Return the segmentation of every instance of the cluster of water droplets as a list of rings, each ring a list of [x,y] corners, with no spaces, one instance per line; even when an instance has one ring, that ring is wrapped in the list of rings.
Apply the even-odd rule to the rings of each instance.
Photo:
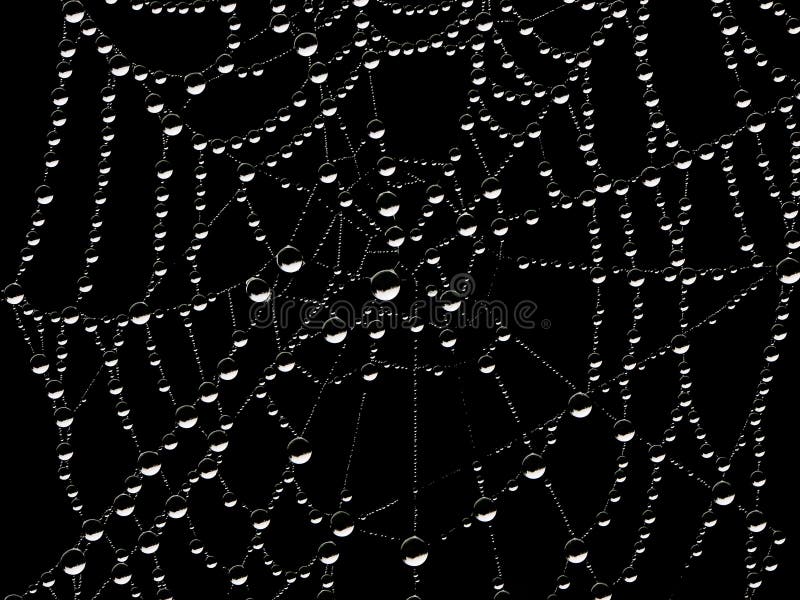
[[[554,583],[551,599],[588,572],[594,600],[610,599],[616,587],[634,583],[656,517],[663,469],[671,468],[693,481],[709,500],[685,567],[702,554],[705,535],[729,509],[744,512],[747,531],[747,595],[777,566],[776,549],[785,539],[760,510],[759,493],[765,484],[763,416],[790,309],[790,293],[800,279],[797,199],[800,194],[800,131],[795,130],[800,83],[761,52],[725,0],[708,2],[719,25],[721,54],[737,88],[731,99],[742,111],[742,127],[696,148],[683,146],[662,112],[647,48],[650,2],[567,0],[535,18],[522,17],[514,1],[449,0],[414,6],[375,0],[293,3],[271,0],[271,21],[244,38],[236,1],[104,0],[118,9],[184,15],[218,11],[230,27],[224,50],[207,68],[186,74],[166,73],[132,61],[96,23],[81,0],[63,1],[64,22],[43,182],[34,191],[35,206],[17,278],[4,291],[30,352],[32,371],[42,378],[59,433],[59,476],[73,510],[82,521],[82,536],[22,595],[42,598],[64,576],[78,589],[96,545],[113,547],[114,561],[104,585],[124,586],[135,599],[151,584],[159,600],[171,600],[170,579],[159,563],[160,535],[174,521],[184,521],[188,548],[210,569],[222,569],[231,588],[247,589],[250,569],[265,568],[282,582],[281,592],[302,580],[315,579],[318,599],[333,598],[342,539],[363,533],[362,543],[392,543],[394,556],[410,569],[410,599],[425,598],[424,567],[431,552],[448,552],[447,542],[462,530],[484,526],[496,572],[483,597],[511,598],[491,527],[507,495],[537,484],[550,495],[565,527],[564,570]],[[343,486],[340,506],[325,511],[303,492],[303,465],[314,460],[314,439],[308,432],[320,397],[305,423],[292,423],[272,400],[264,405],[285,432],[285,470],[262,507],[246,507],[224,480],[229,433],[249,403],[270,398],[270,382],[297,372],[323,389],[347,379],[364,380],[366,403],[369,386],[384,370],[408,371],[411,451],[408,474],[411,509],[406,535],[399,538],[371,527],[370,520],[399,500],[359,514],[349,509],[353,494]],[[464,310],[473,284],[467,274],[484,254],[526,270],[572,270],[591,280],[595,290],[594,332],[584,384],[570,380],[516,332],[512,322],[494,323],[484,349],[470,360],[427,364],[420,332],[437,326],[415,311],[399,315],[408,326],[399,334],[382,326],[380,307],[406,293],[415,299],[436,299],[448,313]],[[92,266],[100,260],[104,209],[108,201],[117,85],[121,78],[135,79],[146,93],[145,110],[160,121],[162,155],[156,164],[152,276],[144,294],[125,314],[92,315],[80,308],[94,286]],[[75,305],[46,311],[29,302],[25,290],[27,265],[34,261],[50,203],[67,201],[47,181],[63,153],[59,131],[69,118],[72,61],[77,52],[97,52],[107,60],[107,86],[103,89],[94,213]],[[501,404],[520,427],[505,446],[487,453],[472,445],[470,470],[476,491],[473,511],[456,526],[424,539],[418,530],[420,490],[438,483],[420,477],[419,412],[421,372],[460,379],[462,370],[475,370],[495,380]],[[218,406],[226,382],[238,378],[242,349],[264,330],[236,315],[253,303],[273,305],[292,294],[293,279],[315,264],[331,273],[315,301],[325,309],[351,284],[366,281],[378,308],[366,317],[370,349],[361,369],[320,378],[297,357],[301,348],[321,336],[338,353],[356,333],[342,317],[331,313],[316,331],[302,323],[275,333],[274,353],[236,415],[218,414],[218,426],[206,431],[199,416],[202,405]],[[766,285],[779,286],[779,299],[750,413],[731,456],[722,455],[709,440],[692,400],[692,332],[722,322],[747,295]],[[468,143],[438,160],[393,156],[371,77],[387,58],[436,53],[472,64],[466,112],[452,111]],[[105,378],[122,427],[139,452],[136,468],[105,513],[86,515],[70,466],[73,457],[72,428],[86,397],[66,384],[71,339],[88,334],[103,355],[98,377]],[[608,37],[622,29],[631,33],[642,104],[650,117],[646,142],[651,164],[626,180],[610,180],[595,149],[592,61]],[[620,449],[615,482],[589,530],[575,530],[548,475],[548,452],[566,419],[584,419],[597,410],[610,420]],[[261,77],[271,61],[289,60],[295,54],[307,77],[290,102],[260,127],[228,139],[210,139],[193,127],[185,111],[191,100],[230,78]],[[208,153],[229,158],[236,170],[235,192],[228,206],[246,206],[248,233],[264,247],[267,259],[262,270],[226,289],[203,290],[198,256],[218,217],[208,213],[204,183]],[[503,240],[527,235],[548,217],[534,209],[512,213],[503,206],[504,170],[532,147],[553,210],[583,211],[592,252],[589,264],[502,254]],[[715,161],[726,178],[733,216],[741,230],[738,246],[746,259],[744,266],[692,267],[686,255],[683,232],[692,219],[690,180],[694,163]],[[186,253],[194,295],[167,306],[151,300],[170,271],[166,257],[168,204],[184,200],[170,197],[172,137],[188,136],[194,153],[197,219]],[[648,502],[628,566],[618,574],[594,574],[592,530],[611,526],[634,450],[645,451],[650,463]],[[174,427],[156,448],[142,448],[134,430],[118,349],[142,339],[160,391],[174,409]],[[782,214],[785,256],[772,265],[758,254],[740,201],[732,154],[744,138],[760,148],[756,161],[769,194]],[[200,481],[219,480],[223,505],[248,511],[254,536],[244,562],[221,566],[192,523],[191,494]],[[564,381],[563,408],[544,423],[523,423],[493,355],[498,344],[508,344]],[[658,358],[674,356],[680,383],[670,421],[660,439],[645,440],[628,414],[630,379]],[[279,566],[269,553],[267,536],[275,501],[294,489],[312,524],[327,526],[328,539],[308,552],[307,563]],[[637,324],[646,314],[640,288],[657,278],[680,288],[680,329],[653,354],[642,355]],[[593,186],[569,195],[544,152],[542,121],[559,109],[566,112]],[[155,322],[178,319],[190,341],[202,383],[193,399],[175,398],[154,332]],[[600,332],[605,313],[607,281],[622,277],[632,293],[628,349],[614,378],[600,376],[604,360]],[[257,203],[247,189],[261,177],[274,181],[290,196],[304,198],[305,206],[290,241],[275,248],[260,225]],[[639,265],[631,195],[634,187],[652,195],[669,248],[668,265]],[[231,348],[220,353],[214,374],[205,371],[193,328],[211,302],[231,304]],[[580,52],[554,47],[539,33],[549,15],[562,9],[597,14],[598,26]],[[690,320],[687,294],[698,278],[716,282],[752,270],[752,280],[716,312]],[[452,15],[443,30],[412,42],[395,42],[371,21],[371,11],[421,18]],[[317,181],[297,181],[275,173],[295,154],[292,145],[272,147],[270,133],[296,126],[293,147],[322,142],[325,158],[310,167]],[[168,481],[162,466],[165,454],[181,451],[181,433],[202,428],[208,449],[183,482]],[[544,86],[518,65],[505,40],[512,35],[567,72],[562,83]],[[628,265],[609,265],[596,205],[616,201]],[[748,60],[785,91],[777,105],[756,111],[738,66]],[[694,424],[698,455],[713,463],[712,476],[695,472],[669,453],[681,421]],[[782,187],[776,180],[761,136],[768,125],[786,132],[792,181]],[[363,132],[344,120],[339,110],[354,88],[368,88],[372,118]],[[342,237],[364,237],[363,256],[384,257],[384,265],[371,271],[341,265]],[[519,474],[500,489],[489,490],[483,472],[488,455],[513,457]],[[284,40],[285,52],[251,64],[239,62],[237,52],[262,35]],[[136,498],[144,486],[165,487],[163,509],[150,524],[138,520]],[[318,207],[330,214],[330,224],[316,248],[300,245],[303,220]],[[490,95],[528,111],[528,125],[516,131],[488,108]],[[404,364],[380,357],[382,339],[400,334],[411,336],[410,357]],[[738,489],[728,475],[737,454],[750,452],[757,467],[749,476],[753,491]],[[135,546],[115,545],[107,526],[116,519],[134,519],[139,533]],[[484,169],[480,185],[471,190],[459,165],[466,152],[476,156]],[[800,23],[775,2],[760,0],[760,6],[782,20],[787,35],[797,35]],[[337,26],[353,33],[341,48],[323,48],[320,32]],[[487,138],[500,143],[507,153],[494,169],[487,164],[480,143]],[[686,194],[676,199],[661,191],[662,176],[682,175]],[[181,80],[185,104],[171,103],[158,91],[170,80]],[[455,247],[464,257],[460,272],[442,267],[441,250]],[[134,572],[129,557],[134,551],[152,557],[152,572]],[[437,339],[444,349],[459,342],[460,330],[442,326]],[[412,207],[400,201],[402,189],[418,185],[423,201]],[[603,397],[613,392],[623,399],[623,411],[615,415],[604,407]],[[263,160],[255,164],[239,159],[241,147],[264,149]],[[401,211],[418,211],[417,225],[406,231],[396,218]],[[310,123],[294,123],[294,110],[317,104]],[[349,152],[332,155],[327,140],[338,131]],[[340,81],[333,81],[331,65],[351,63],[353,69]],[[496,207],[492,220],[477,216],[479,203]],[[425,247],[421,260],[403,251],[412,243]],[[342,184],[346,164],[354,166],[355,183]],[[427,269],[439,283],[422,285],[418,276]],[[358,451],[359,418],[354,425],[351,456]],[[492,62],[486,48],[501,48],[500,63]],[[543,447],[533,443],[532,431],[545,432]],[[514,76],[511,85],[496,75],[504,70]],[[372,163],[361,157],[368,149],[378,156]],[[434,214],[446,218],[434,227],[428,223]]]

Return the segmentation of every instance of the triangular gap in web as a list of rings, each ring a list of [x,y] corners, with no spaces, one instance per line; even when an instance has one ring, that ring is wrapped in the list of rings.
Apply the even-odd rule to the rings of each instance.
[[[565,409],[569,398],[581,384],[581,380],[574,380],[551,361],[544,352],[540,352],[535,341],[523,338],[519,335],[513,335],[509,341],[498,345],[494,357],[497,363],[496,371],[519,418],[519,426],[515,425],[502,393],[495,378],[478,372],[468,375],[469,386],[468,400],[472,402],[475,433],[480,450],[485,451],[519,441],[522,435],[542,427],[544,423],[556,417]],[[505,414],[506,421],[502,427],[497,423],[498,417],[489,419],[486,411]],[[480,401],[484,396],[491,396],[491,402]]]
[[[761,274],[748,267],[730,272],[709,270],[701,272],[684,271],[677,273],[674,281],[667,281],[662,273],[646,272],[644,284],[637,288],[632,288],[628,283],[625,271],[610,275],[602,285],[601,293],[606,306],[599,332],[599,349],[603,364],[598,368],[599,376],[598,383],[607,383],[626,371],[624,364],[629,360],[628,338],[633,334],[642,338],[632,359],[637,365],[649,367],[662,351],[669,350],[673,338],[680,333],[679,321],[682,315],[690,327],[708,328],[707,319],[722,310],[736,297],[761,278]],[[639,319],[631,319],[631,310],[635,293],[639,295],[642,305]],[[681,279],[691,283],[685,286],[686,311],[681,311]]]
[[[287,275],[273,269],[277,282],[278,296],[289,297],[301,303],[320,299],[326,290],[326,286],[335,275],[334,271],[337,267],[336,261],[322,259],[329,256],[335,260],[339,243],[339,230],[341,222],[341,215],[328,209],[317,195],[312,195],[309,204],[310,209],[306,211],[305,225],[311,228],[314,234],[301,235],[298,227],[296,239],[293,235],[290,244],[298,249],[303,259],[303,268],[298,272]],[[326,248],[333,251],[330,255],[323,254]],[[316,206],[322,209],[312,210]]]
[[[688,363],[703,377],[697,377],[692,388],[692,407],[700,416],[699,426],[707,432],[706,440],[715,450],[715,457],[731,455],[741,433],[745,432],[748,416],[760,391],[765,388],[762,379],[763,369],[770,366],[765,360],[765,348],[773,343],[772,330],[777,303],[773,281],[768,277],[757,289],[748,291],[746,295],[736,296],[718,316],[714,327],[699,327],[690,334],[691,345],[687,354]]]

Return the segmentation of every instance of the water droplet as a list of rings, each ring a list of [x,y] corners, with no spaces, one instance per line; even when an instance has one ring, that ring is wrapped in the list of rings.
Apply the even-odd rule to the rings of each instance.
[[[408,566],[413,567],[418,567],[425,563],[428,557],[428,546],[422,539],[416,536],[412,536],[404,540],[401,546],[401,553],[403,562]]]
[[[493,499],[486,497],[481,497],[473,504],[473,513],[476,519],[481,522],[489,522],[493,520],[497,512],[497,508]]]
[[[286,246],[277,253],[276,258],[277,264],[281,271],[288,273],[294,273],[300,270],[303,265],[303,258],[299,250],[292,246]]]
[[[352,517],[349,513],[342,511],[338,511],[332,515],[330,522],[332,532],[338,537],[347,537],[354,531],[354,522]]]
[[[67,575],[76,576],[83,572],[86,566],[86,560],[83,551],[77,548],[73,548],[68,550],[61,556],[60,563],[62,569]]]
[[[712,489],[712,492],[714,496],[714,502],[719,505],[722,506],[730,505],[733,501],[735,497],[734,489],[729,482],[722,480],[715,484]]]
[[[776,267],[776,271],[780,281],[785,284],[792,285],[800,281],[800,262],[791,257],[787,257],[780,261]]]
[[[523,459],[522,470],[524,476],[529,479],[539,479],[544,475],[546,467],[543,457],[539,454],[535,453],[530,453]]]
[[[371,277],[370,282],[372,293],[375,298],[384,301],[390,301],[397,297],[400,291],[400,286],[401,282],[399,277],[394,270],[386,269],[376,273]]]
[[[290,441],[287,447],[290,461],[294,464],[299,465],[307,463],[311,457],[312,452],[310,442],[302,437],[296,437]]]
[[[582,539],[576,538],[571,538],[565,546],[566,559],[571,563],[576,564],[584,562],[588,555],[588,551],[585,543]]]
[[[302,32],[294,39],[294,48],[298,55],[305,57],[310,57],[317,51],[318,45],[318,40],[316,34],[309,32]]]
[[[271,294],[271,289],[264,280],[255,277],[247,280],[246,285],[246,291],[251,301],[259,303],[267,302],[270,298]]]
[[[587,394],[581,392],[577,392],[568,400],[568,407],[571,414],[577,418],[586,418],[591,412],[592,408],[592,404],[591,400]]]

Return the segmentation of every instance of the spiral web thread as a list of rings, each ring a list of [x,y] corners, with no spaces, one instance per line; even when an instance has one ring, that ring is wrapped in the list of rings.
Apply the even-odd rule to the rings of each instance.
[[[647,52],[649,3],[566,1],[531,17],[511,0],[449,0],[412,8],[375,0],[272,3],[273,17],[263,28],[238,20],[236,1],[155,2],[106,0],[115,10],[187,15],[214,11],[229,22],[230,35],[219,59],[196,73],[165,73],[134,62],[94,22],[88,7],[72,0],[63,3],[64,24],[45,170],[16,280],[4,290],[53,410],[58,429],[59,476],[83,533],[23,596],[100,598],[118,588],[131,597],[173,598],[170,573],[160,562],[160,537],[170,528],[183,532],[185,549],[225,580],[233,597],[249,597],[250,574],[263,569],[277,580],[274,599],[300,587],[303,597],[332,598],[337,589],[336,560],[355,543],[391,546],[388,555],[407,564],[409,596],[425,597],[425,565],[429,553],[446,553],[451,539],[484,531],[495,576],[476,597],[514,595],[504,581],[504,562],[494,534],[495,516],[508,496],[537,485],[550,497],[567,533],[563,571],[553,584],[553,597],[588,580],[591,597],[601,599],[634,582],[657,511],[663,471],[676,471],[708,499],[708,511],[698,518],[696,543],[686,551],[685,573],[702,553],[706,533],[730,510],[745,516],[732,526],[747,528],[745,598],[756,597],[764,576],[778,567],[777,548],[785,539],[760,510],[764,455],[762,421],[790,306],[790,291],[800,276],[792,251],[800,245],[796,227],[800,141],[794,121],[800,85],[752,42],[729,1],[708,2],[720,29],[720,46],[744,125],[699,147],[683,147],[662,113]],[[543,356],[513,322],[490,324],[488,342],[470,359],[433,364],[425,355],[429,329],[446,349],[454,345],[461,331],[425,319],[425,311],[401,312],[400,332],[375,326],[399,288],[414,299],[442,300],[447,312],[465,311],[475,289],[492,291],[495,279],[475,280],[476,263],[489,259],[519,271],[572,271],[592,281],[595,297],[594,332],[586,382],[574,381]],[[94,315],[81,308],[92,291],[92,267],[102,254],[103,214],[115,196],[108,185],[114,146],[114,108],[121,79],[132,80],[147,95],[146,109],[162,126],[160,162],[155,165],[155,261],[145,295],[124,315]],[[34,306],[25,294],[26,270],[34,261],[49,203],[67,201],[47,183],[62,154],[59,129],[70,117],[71,61],[81,53],[99,52],[108,65],[99,124],[105,144],[100,148],[92,229],[75,305],[55,311]],[[612,485],[596,521],[585,530],[576,529],[548,475],[548,453],[566,423],[591,413],[610,422],[621,449],[617,484],[625,480],[626,458],[637,451],[649,459],[648,502],[628,566],[619,573],[594,573],[592,532],[612,525],[621,487]],[[730,320],[745,297],[769,285],[778,289],[773,325],[764,348],[761,378],[732,452],[724,453],[704,432],[691,395],[692,334]],[[466,148],[434,161],[392,155],[390,129],[385,132],[372,77],[388,62],[426,53],[473,61],[469,95],[460,124]],[[176,137],[192,138],[197,217],[185,256],[193,274],[201,271],[198,254],[223,213],[237,212],[266,255],[262,270],[224,289],[204,290],[200,276],[190,275],[193,297],[157,299],[162,281],[184,275],[164,260],[167,205]],[[396,536],[371,523],[406,499],[394,498],[360,511],[351,511],[352,462],[358,458],[362,414],[372,399],[371,385],[392,370],[409,379],[410,443],[407,536]],[[610,180],[593,145],[592,59],[609,37],[627,32],[650,128],[647,135],[650,166],[626,180]],[[112,505],[98,514],[87,514],[71,472],[73,430],[91,389],[104,381],[138,459]],[[206,138],[185,115],[193,98],[231,78],[257,78],[277,60],[309,73],[292,101],[259,129],[224,140]],[[617,278],[630,287],[632,329],[643,316],[640,286],[656,278],[680,289],[679,330],[652,353],[643,353],[634,334],[614,377],[600,377],[601,331],[609,281]],[[726,180],[744,265],[693,268],[684,247],[684,228],[692,221],[691,176],[701,161],[718,166]],[[328,389],[351,380],[362,387],[350,434],[339,507],[319,506],[303,491],[305,463],[316,460],[311,426]],[[247,505],[225,479],[228,437],[251,410],[267,411],[285,435],[285,469],[261,505]],[[423,376],[450,377],[461,398],[471,459],[451,472],[427,480],[422,473],[420,402],[424,402]],[[336,370],[352,339],[368,334],[331,316],[318,325],[272,321],[266,328],[260,313],[277,314],[280,301],[310,299],[294,291],[297,279],[314,266],[321,270],[311,305],[324,315],[348,283],[370,281],[376,305],[356,326],[373,323],[361,369]],[[515,346],[524,358],[549,370],[564,385],[563,408],[543,423],[526,423],[493,355],[499,344]],[[758,255],[738,193],[733,157],[736,150],[756,162],[765,188],[783,217],[784,255],[772,264]],[[127,395],[125,369],[117,348],[133,345],[149,356],[159,401],[171,404],[176,418],[158,447],[144,447],[129,416],[138,402]],[[557,211],[582,211],[593,253],[589,263],[507,256],[503,249],[509,238],[522,241]],[[630,380],[658,361],[670,362],[681,381],[662,439],[646,439],[629,418]],[[238,563],[219,564],[193,517],[192,498],[203,485],[232,511],[245,511],[255,536]],[[504,445],[488,450],[476,445],[463,373],[468,370],[492,379],[516,430]],[[277,503],[292,492],[322,536],[321,545],[306,549],[306,562],[280,565],[271,554],[269,531]],[[460,471],[474,478],[474,513],[421,539],[419,494]],[[588,189],[566,192],[549,163],[541,124],[556,113],[565,115],[592,182]],[[282,194],[304,207],[288,242],[281,247],[259,228],[261,206],[247,190],[261,178],[278,183]],[[637,233],[627,200],[637,190],[658,208],[670,265],[638,265]],[[504,211],[503,175],[515,161],[534,161],[548,193],[544,210]],[[176,397],[170,381],[168,331],[187,334],[202,384],[192,399]],[[547,17],[562,10],[595,20],[597,28],[581,51],[557,48],[545,41]],[[394,42],[370,20],[374,13],[420,19],[447,17],[447,27],[414,43]],[[737,273],[749,282],[708,315],[690,317],[688,294],[695,281],[727,282]],[[258,337],[270,340],[265,369],[245,398],[226,398],[226,383],[236,378],[248,344]],[[619,203],[627,264],[613,267],[604,256],[598,203]],[[292,399],[272,397],[271,382],[291,376],[306,380],[317,390],[305,420],[290,419],[280,411]],[[234,166],[233,197],[214,215],[203,200],[209,155]],[[561,84],[541,85],[520,67],[505,42],[513,36],[566,73]],[[225,351],[201,346],[193,328],[219,304],[226,305],[234,341]],[[69,379],[70,345],[83,335],[96,345],[102,361],[88,386]],[[756,112],[740,63],[768,76],[781,91],[778,103]],[[199,429],[207,447],[189,473],[171,477],[165,462]],[[319,158],[296,177],[280,174],[295,149],[271,141],[274,129],[294,132],[293,146],[312,150]],[[790,159],[791,181],[777,181],[763,137],[767,127],[780,131]],[[696,424],[694,449],[703,468],[690,467],[672,453],[681,419]],[[371,119],[366,132],[334,109],[365,88]],[[482,472],[491,457],[522,465],[508,484],[491,490]],[[418,213],[420,225],[407,233],[395,226],[399,192],[410,189],[426,200],[400,209]],[[272,36],[286,49],[257,63],[240,63],[238,54],[256,40]],[[381,356],[382,335],[408,337],[409,356],[404,362]],[[314,343],[335,355],[327,373],[303,362],[303,348]],[[528,126],[518,130],[504,127],[496,98],[524,112]],[[800,23],[776,3],[752,0],[783,22],[786,36],[797,35]],[[164,506],[153,519],[142,520],[136,498],[149,487]],[[308,214],[322,214],[327,221],[316,246],[301,237]],[[139,537],[134,544],[113,539],[112,523],[131,519]],[[463,152],[483,166],[480,185],[472,186],[460,168]],[[356,36],[338,48],[326,47],[321,34],[336,27]],[[730,477],[747,455],[755,467],[745,485]],[[358,242],[361,260],[346,266],[342,248]],[[661,190],[667,176],[680,178],[683,195]],[[95,559],[105,565],[94,589],[86,583]],[[410,260],[403,249],[421,242],[429,251]],[[152,570],[137,569],[129,554],[144,553]],[[437,258],[447,248],[460,255],[461,266]],[[424,222],[432,212],[445,216],[439,231]],[[613,412],[604,398],[619,393],[622,411]],[[502,148],[500,160],[490,165],[488,145]],[[201,359],[214,353],[216,372],[207,372]],[[171,82],[179,82],[181,94],[159,93]],[[210,406],[219,424],[198,418]],[[242,160],[245,150],[258,152],[260,162]],[[420,282],[426,272],[437,283],[429,290]],[[375,258],[384,266],[369,272],[365,264]],[[495,216],[475,218],[479,206]],[[110,565],[95,558],[112,553]]]

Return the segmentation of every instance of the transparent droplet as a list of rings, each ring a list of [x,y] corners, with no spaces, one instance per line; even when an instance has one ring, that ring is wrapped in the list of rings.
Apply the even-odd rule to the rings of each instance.
[[[800,262],[793,258],[787,257],[780,261],[776,267],[776,271],[780,281],[785,284],[792,285],[800,281]]]
[[[102,523],[95,519],[88,519],[83,522],[82,528],[84,537],[88,542],[96,541],[102,538],[104,531]]]
[[[401,553],[403,562],[408,566],[413,567],[419,567],[428,559],[428,546],[422,539],[416,536],[412,536],[404,540],[401,546]]]
[[[289,442],[287,449],[290,461],[294,464],[298,465],[307,463],[311,457],[312,452],[310,442],[302,437],[296,437]]]
[[[261,303],[266,302],[270,299],[271,293],[271,289],[265,281],[259,278],[254,278],[247,279],[246,286],[246,291],[251,301]]]
[[[334,564],[339,559],[339,552],[336,544],[332,541],[327,541],[320,545],[318,552],[318,558],[320,562],[326,565]]]
[[[577,392],[569,399],[568,404],[569,411],[575,418],[585,418],[591,413],[592,407],[592,403],[590,397],[586,394],[581,392]]]
[[[333,344],[341,343],[346,338],[348,331],[345,321],[335,315],[324,322],[322,329],[322,331],[326,341]]]
[[[184,405],[176,409],[176,421],[179,427],[183,429],[189,429],[196,425],[198,418],[197,411],[194,406],[188,405]]]
[[[621,419],[616,422],[614,426],[614,431],[616,439],[621,442],[628,442],[633,439],[635,432],[633,424],[628,419]]]
[[[332,515],[330,522],[332,532],[338,537],[347,537],[354,531],[354,521],[352,517],[349,513],[342,511],[338,511]]]
[[[502,187],[499,181],[493,177],[489,177],[484,180],[481,185],[481,192],[483,196],[488,199],[496,199],[501,195]]]
[[[754,533],[762,532],[766,527],[767,523],[766,518],[762,512],[758,510],[752,510],[746,516],[746,521],[748,529]]]
[[[318,40],[316,34],[309,32],[305,32],[298,34],[294,41],[294,48],[298,55],[305,57],[310,57],[317,51],[318,45]]]
[[[77,0],[70,0],[63,5],[63,12],[65,20],[70,23],[77,23],[81,21],[85,15],[85,10],[83,4]]]
[[[565,546],[565,552],[567,560],[571,563],[576,564],[584,562],[588,555],[588,551],[585,542],[581,539],[577,538],[573,538],[569,540]]]
[[[546,466],[543,457],[537,453],[530,453],[523,459],[522,466],[522,472],[525,477],[529,479],[539,479],[545,474]]]
[[[60,563],[62,569],[67,575],[76,576],[83,572],[86,566],[86,559],[83,551],[77,548],[72,548],[68,550],[61,556]]]
[[[269,513],[263,509],[256,509],[251,512],[250,519],[251,524],[257,531],[261,531],[267,528],[271,521]]]
[[[680,355],[684,354],[688,351],[690,346],[689,339],[684,334],[680,334],[673,337],[671,341],[671,348],[674,353]]]
[[[478,360],[478,365],[480,372],[487,374],[492,373],[495,369],[496,365],[495,361],[493,357],[489,355],[482,355]]]
[[[167,500],[165,506],[168,516],[173,519],[179,519],[185,516],[188,511],[188,504],[185,498],[180,495],[172,495]]]
[[[400,291],[401,282],[399,277],[396,272],[390,269],[386,269],[377,272],[371,277],[370,282],[371,289],[373,296],[379,300],[386,301],[390,301],[397,297]]]
[[[497,508],[493,499],[486,497],[481,497],[473,504],[473,513],[476,519],[481,522],[489,522],[493,520],[497,512]]]
[[[591,591],[594,600],[610,600],[612,596],[612,592],[610,587],[606,583],[598,582],[592,586]]]
[[[202,73],[196,72],[187,74],[184,78],[184,81],[187,92],[192,95],[199,95],[206,89],[206,78]]]
[[[477,223],[474,216],[469,213],[462,213],[458,218],[456,223],[458,232],[461,236],[467,237],[473,235],[477,230]]]
[[[141,325],[145,324],[149,321],[151,314],[150,309],[146,303],[142,302],[137,302],[132,305],[129,310],[130,319],[134,324]]]
[[[731,504],[735,497],[735,493],[733,487],[729,482],[722,480],[715,484],[712,489],[712,492],[714,496],[714,502],[721,506],[725,506]]]
[[[161,470],[161,458],[157,452],[151,451],[146,451],[139,454],[138,463],[139,469],[142,474],[146,476],[154,476]]]
[[[281,271],[288,273],[294,273],[300,270],[303,265],[303,257],[298,249],[292,246],[285,246],[277,253],[276,258],[277,264]]]

